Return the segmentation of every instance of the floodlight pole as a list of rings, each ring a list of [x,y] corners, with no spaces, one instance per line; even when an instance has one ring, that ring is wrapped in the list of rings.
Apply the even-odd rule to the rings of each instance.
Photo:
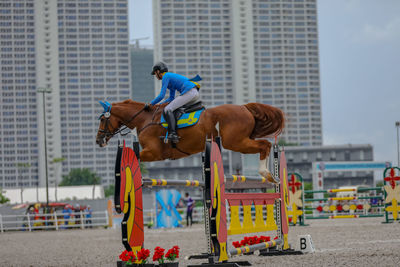
[[[49,199],[48,180],[48,168],[47,149],[47,142],[46,119],[46,115],[45,110],[46,112],[45,101],[45,93],[51,93],[51,88],[38,88],[37,92],[40,93],[42,93],[43,105],[43,111],[44,131],[44,140],[45,160],[45,167],[46,187],[46,200],[47,208],[49,205]]]

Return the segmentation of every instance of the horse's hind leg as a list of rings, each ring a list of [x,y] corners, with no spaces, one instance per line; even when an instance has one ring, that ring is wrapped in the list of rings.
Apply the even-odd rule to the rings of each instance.
[[[264,177],[270,182],[276,183],[276,182],[268,168],[269,166],[269,157],[271,149],[272,144],[269,141],[265,140],[254,140],[260,142],[262,142],[262,150],[260,150],[260,154],[259,169],[258,171],[260,175]]]
[[[275,182],[271,173],[268,169],[269,157],[270,152],[272,144],[266,140],[254,140],[249,138],[245,138],[240,141],[236,142],[226,142],[228,138],[222,138],[222,144],[224,148],[246,154],[253,154],[260,153],[259,170],[260,175],[267,179],[270,182]]]

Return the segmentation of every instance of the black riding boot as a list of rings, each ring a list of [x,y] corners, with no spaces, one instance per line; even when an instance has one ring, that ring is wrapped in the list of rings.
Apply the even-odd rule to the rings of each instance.
[[[179,141],[179,137],[176,132],[176,122],[175,117],[172,111],[166,111],[165,113],[164,111],[165,118],[168,124],[168,140],[172,142],[173,143],[178,143]]]

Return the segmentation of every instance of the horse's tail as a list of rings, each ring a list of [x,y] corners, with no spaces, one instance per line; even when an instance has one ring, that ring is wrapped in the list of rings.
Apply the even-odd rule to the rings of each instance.
[[[282,110],[278,108],[266,104],[256,103],[249,103],[244,106],[251,112],[255,119],[255,126],[251,135],[250,134],[250,138],[257,138],[277,136],[282,132],[285,125],[285,116]]]

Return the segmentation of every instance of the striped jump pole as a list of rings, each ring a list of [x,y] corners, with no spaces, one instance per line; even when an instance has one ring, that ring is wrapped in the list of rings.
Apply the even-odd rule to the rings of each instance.
[[[153,187],[162,186],[174,186],[199,187],[204,187],[204,182],[199,180],[188,180],[166,179],[161,179],[143,178],[142,181],[143,186],[155,186]],[[263,177],[251,176],[227,175],[229,176],[225,176],[225,181],[228,181],[234,183],[245,183],[249,182],[262,183],[268,183],[267,179]]]
[[[374,199],[379,198],[379,196],[365,196],[359,197],[356,196],[352,197],[333,197],[317,199],[307,199],[305,200],[309,202],[326,201],[342,201],[357,200]]]
[[[270,241],[269,241],[256,244],[253,245],[249,245],[242,247],[229,250],[229,253],[231,256],[238,255],[246,253],[249,253],[260,250],[281,246],[283,243],[282,239],[278,239]]]
[[[378,217],[383,217],[384,213],[370,213],[371,208],[384,208],[384,205],[379,205],[367,202],[365,201],[374,199],[378,202],[384,202],[384,195],[380,194],[371,196],[355,195],[373,191],[378,192],[383,191],[383,187],[360,187],[356,188],[344,188],[320,190],[307,190],[303,193],[317,193],[336,194],[342,192],[348,192],[350,196],[339,196],[319,198],[315,198],[305,199],[305,202],[311,203],[320,202],[334,202],[332,203],[324,203],[318,206],[314,205],[312,208],[305,206],[302,211],[313,211],[313,216],[308,215],[305,219],[336,219],[355,218]],[[359,200],[362,202],[353,202]]]
[[[143,178],[142,181],[142,185],[145,186],[160,186],[158,187],[167,186],[171,186],[190,187],[204,187],[204,182],[197,180],[173,180],[161,179],[157,179]]]
[[[268,183],[267,179],[263,177],[251,176],[245,176],[231,175],[227,175],[229,176],[225,176],[225,180],[228,181],[236,183],[255,182],[264,183]]]
[[[359,193],[369,191],[377,190],[378,191],[383,189],[380,187],[373,187],[365,188],[361,187],[359,188],[343,188],[335,189],[317,190],[306,190],[305,193],[328,193],[347,192],[352,192]]]

